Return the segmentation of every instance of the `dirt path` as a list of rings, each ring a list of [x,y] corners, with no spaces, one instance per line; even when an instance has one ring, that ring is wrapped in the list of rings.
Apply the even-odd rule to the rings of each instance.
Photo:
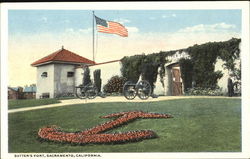
[[[232,97],[214,96],[161,96],[157,98],[150,98],[146,100],[142,100],[137,97],[133,100],[127,100],[125,97],[121,96],[115,96],[117,97],[111,96],[113,97],[100,98],[102,97],[97,97],[94,99],[77,99],[65,100],[61,100],[61,103],[51,104],[32,107],[21,108],[8,110],[8,113],[13,113],[27,111],[40,109],[44,109],[58,107],[66,106],[71,105],[79,104],[94,103],[115,102],[151,102],[167,100],[183,99],[192,98],[232,98],[241,98],[239,97]]]

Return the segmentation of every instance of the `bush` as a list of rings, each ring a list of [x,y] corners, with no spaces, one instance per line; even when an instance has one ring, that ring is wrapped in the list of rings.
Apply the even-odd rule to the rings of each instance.
[[[192,88],[188,89],[185,93],[187,95],[199,95],[204,96],[202,95],[213,96],[222,96],[223,94],[222,90],[220,88],[210,89],[212,88],[207,88],[195,87],[197,88]]]
[[[126,78],[118,76],[118,75],[111,77],[111,79],[109,79],[107,84],[103,87],[103,89],[105,93],[122,93],[123,86],[125,83],[126,82]]]
[[[142,67],[142,78],[143,80],[147,80],[151,86],[152,88],[152,93],[154,89],[154,83],[156,82],[157,78],[159,64],[155,63],[146,63],[148,64],[143,64]]]
[[[147,56],[143,54],[141,55],[136,55],[128,57],[125,57],[121,60],[122,64],[121,72],[123,77],[127,78],[128,80],[133,82],[137,82],[140,76],[141,72],[141,66],[143,62],[145,57]]]
[[[101,75],[101,71],[102,70],[98,69],[94,71],[94,84],[96,87],[99,93],[101,91],[101,87],[102,81],[100,77]]]
[[[193,76],[194,71],[193,70],[193,64],[191,60],[190,59],[186,59],[182,58],[179,62],[181,71],[181,76],[183,80],[184,86],[184,91],[186,91],[191,88],[192,88]]]
[[[91,84],[90,73],[89,67],[85,67],[84,69],[83,80],[83,86],[85,86],[89,84],[90,82]]]

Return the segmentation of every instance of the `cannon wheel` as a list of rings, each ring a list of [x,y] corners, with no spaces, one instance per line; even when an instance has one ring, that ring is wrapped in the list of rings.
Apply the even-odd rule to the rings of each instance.
[[[97,96],[98,92],[97,88],[93,85],[89,85],[87,86],[88,88],[86,92],[86,95],[88,99],[93,99]]]
[[[83,99],[87,98],[86,97],[86,94],[83,87],[79,86],[80,87],[76,87],[75,90],[75,94],[78,98]]]
[[[129,81],[128,81],[124,84],[123,89],[123,93],[126,99],[131,100],[132,100],[136,97],[136,93],[137,93],[135,88],[135,84],[133,82]]]
[[[151,86],[148,81],[144,80],[140,81],[137,85],[139,86],[137,86],[138,90],[137,88],[137,93],[140,99],[144,100],[148,99],[151,94],[152,90]]]

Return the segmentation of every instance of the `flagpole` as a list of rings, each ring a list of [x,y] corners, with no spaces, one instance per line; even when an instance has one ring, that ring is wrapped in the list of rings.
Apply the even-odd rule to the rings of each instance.
[[[95,37],[94,24],[95,18],[94,11],[92,11],[93,13],[93,61],[95,62],[94,52],[95,50],[95,43],[94,45],[95,41]]]

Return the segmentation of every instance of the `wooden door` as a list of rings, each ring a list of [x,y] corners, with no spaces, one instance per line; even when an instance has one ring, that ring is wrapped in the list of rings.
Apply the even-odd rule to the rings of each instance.
[[[172,95],[177,96],[184,94],[182,92],[182,87],[181,76],[180,69],[176,68],[172,68],[173,85],[172,94]]]

